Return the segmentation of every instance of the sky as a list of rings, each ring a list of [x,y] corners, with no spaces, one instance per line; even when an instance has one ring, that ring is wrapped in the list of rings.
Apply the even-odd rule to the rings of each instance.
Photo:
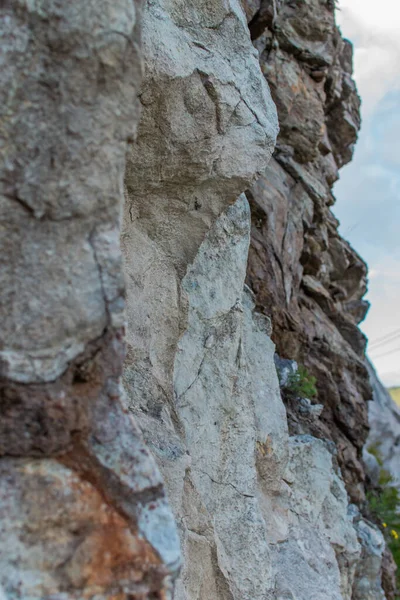
[[[366,319],[360,326],[369,339],[368,354],[374,364],[381,379],[386,386],[400,385],[400,0],[338,0],[337,21],[344,36],[352,41],[354,46],[354,76],[362,102],[362,127],[352,162],[340,171],[340,179],[334,190],[337,199],[334,212],[341,222],[340,231],[369,265],[369,290],[366,298],[372,303]]]

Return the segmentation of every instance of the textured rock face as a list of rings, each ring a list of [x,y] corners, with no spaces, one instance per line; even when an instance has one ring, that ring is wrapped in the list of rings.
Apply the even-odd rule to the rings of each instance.
[[[274,155],[264,174],[247,193],[252,208],[252,229],[247,282],[255,293],[256,309],[273,318],[273,336],[279,355],[286,358],[290,369],[294,358],[316,377],[318,394],[312,403],[283,394],[288,413],[289,431],[293,434],[309,434],[334,441],[338,451],[338,461],[351,499],[361,505],[365,497],[365,476],[362,453],[368,432],[367,401],[372,395],[364,362],[365,339],[357,327],[368,311],[368,304],[362,298],[366,290],[366,266],[350,246],[337,233],[337,222],[329,207],[335,202],[331,189],[338,176],[338,169],[350,160],[360,124],[359,109],[360,104],[352,77],[352,47],[346,40],[342,40],[334,21],[334,2],[318,0],[293,2],[284,0],[245,2],[250,31],[260,54],[260,62],[277,106],[281,129]],[[362,549],[361,561],[356,568],[352,594],[354,598],[383,598],[381,578],[389,598],[391,594],[391,568],[381,534],[370,524],[356,518],[355,525]]]
[[[362,548],[361,559],[358,563],[353,586],[353,593],[352,598],[355,600],[385,600],[386,596],[382,588],[383,586],[382,567],[384,559],[385,545],[383,535],[377,527],[363,520],[356,514],[355,517],[355,522],[358,538]]]
[[[141,77],[141,59],[138,48],[141,2],[117,1],[28,2],[22,1],[1,3],[2,50],[1,91],[2,120],[1,171],[1,237],[2,329],[1,334],[0,591],[7,600],[107,598],[164,598],[170,577],[179,565],[179,546],[174,521],[166,501],[160,474],[124,404],[119,380],[123,359],[123,283],[119,238],[126,142],[134,133],[138,115],[137,92]]]
[[[274,347],[269,337],[270,321],[255,312],[250,291],[242,294],[250,229],[249,209],[245,197],[241,198],[221,216],[206,236],[182,283],[189,305],[186,330],[177,347],[174,370],[174,396],[168,406],[154,387],[144,386],[131,365],[126,365],[125,384],[132,401],[132,409],[161,467],[181,534],[184,564],[176,591],[176,599],[291,599],[351,598],[356,570],[361,563],[361,551],[343,483],[334,458],[334,446],[310,436],[289,437],[285,412],[274,363]]]
[[[367,442],[366,447],[373,446],[378,448],[383,461],[384,467],[391,473],[400,488],[400,411],[385,388],[380,381],[372,365],[367,360],[367,366],[373,391],[373,401],[369,403],[369,414],[370,430]],[[373,474],[369,473],[373,479]]]
[[[126,179],[127,198],[122,240],[127,278],[128,350],[124,378],[131,408],[161,465],[180,529],[186,557],[182,577],[177,585],[177,597],[249,597],[262,598],[270,586],[264,518],[254,497],[257,474],[253,458],[256,428],[249,425],[236,432],[235,419],[241,419],[236,402],[247,408],[243,385],[251,379],[239,370],[244,312],[242,301],[250,228],[250,213],[245,197],[233,206],[238,196],[265,167],[271,155],[277,132],[277,114],[251,42],[244,14],[239,2],[169,2],[148,3],[143,13],[143,41],[145,60],[145,76],[140,95],[143,111],[136,144],[128,156]],[[204,387],[200,404],[191,406],[193,396],[198,397],[198,386]],[[284,409],[280,406],[279,430],[286,428]],[[229,481],[233,469],[244,477],[235,490],[236,477]],[[216,449],[215,464],[205,452],[210,445]],[[212,439],[195,433],[197,427],[209,430]],[[269,430],[262,427],[259,442],[264,444]],[[245,447],[247,459],[242,462],[237,457]],[[240,446],[227,439],[238,434]],[[216,224],[216,219],[229,205],[233,205]],[[249,567],[256,575],[253,581],[246,571]],[[275,392],[279,394],[272,363]],[[235,531],[229,519],[233,511]],[[256,418],[247,410],[251,422]]]
[[[352,519],[351,511],[348,511],[348,500],[340,473],[337,468],[333,445],[305,434],[289,438],[289,458],[286,479],[290,487],[289,508],[289,529],[286,539],[280,541],[275,550],[274,561],[277,578],[274,598],[313,599],[325,598],[332,599],[353,598],[352,589],[356,567],[360,560],[360,548]]]
[[[286,414],[275,369],[270,319],[254,311],[253,293],[243,289],[251,230],[249,206],[245,197],[235,198],[268,161],[276,125],[274,112],[253,51],[240,7],[234,4],[174,3],[149,3],[143,15],[143,38],[146,72],[140,96],[143,107],[137,143],[129,154],[126,176],[126,206],[122,239],[128,284],[128,352],[124,372],[124,383],[131,409],[162,470],[180,533],[184,564],[174,592],[177,600],[235,600],[351,598],[357,572],[366,571],[356,527],[334,454],[334,446],[308,435],[289,437]]]
[[[308,433],[335,441],[338,448],[338,458],[350,497],[358,503],[364,499],[364,474],[360,457],[368,432],[367,400],[372,396],[363,360],[365,340],[356,325],[364,318],[368,305],[362,298],[366,290],[366,265],[337,233],[337,222],[329,208],[334,202],[331,188],[338,176],[338,168],[350,159],[359,126],[359,100],[351,74],[351,45],[341,38],[335,25],[333,3],[322,0],[294,2],[284,0],[275,2],[276,14],[272,22],[264,19],[273,3],[266,1],[249,11],[250,25],[260,52],[260,62],[278,109],[281,130],[274,155],[265,173],[247,193],[252,209],[252,233],[247,282],[256,294],[256,308],[273,319],[273,337],[279,355],[304,365],[317,378],[318,402],[325,406],[320,419],[309,422],[298,413],[297,407],[288,403],[290,431],[294,433]]]
[[[128,291],[128,364],[135,363],[135,372],[142,373],[170,396],[172,392],[172,373],[176,344],[185,327],[186,295],[182,293],[180,283],[209,227],[228,204],[232,203],[254,177],[263,170],[273,150],[277,129],[276,112],[266,84],[261,74],[256,52],[251,45],[246,22],[238,2],[170,2],[148,3],[143,18],[143,37],[146,73],[140,95],[143,111],[137,141],[128,157],[126,177],[127,199],[122,241],[124,249]]]
[[[358,99],[351,78],[351,51],[336,31],[331,1],[296,2],[188,0],[109,1],[19,2],[2,3],[5,54],[3,76],[4,127],[2,189],[2,223],[9,233],[4,239],[2,281],[5,292],[2,307],[0,461],[0,598],[32,600],[168,600],[202,600],[382,600],[381,567],[384,545],[382,535],[350,503],[344,484],[355,500],[363,499],[363,471],[358,458],[366,435],[364,342],[355,324],[364,316],[365,265],[339,236],[329,208],[337,167],[349,160],[359,124]],[[306,363],[318,379],[320,405],[283,403],[275,365],[272,330],[280,355]],[[281,131],[274,157],[268,166],[277,135],[277,116],[266,79],[278,108]],[[142,115],[136,133],[142,52],[146,69],[139,94]],[[124,259],[127,306],[124,314],[124,283],[120,244]],[[125,318],[127,350],[121,384]],[[124,173],[126,207],[121,215]],[[126,141],[131,142],[125,169]]]

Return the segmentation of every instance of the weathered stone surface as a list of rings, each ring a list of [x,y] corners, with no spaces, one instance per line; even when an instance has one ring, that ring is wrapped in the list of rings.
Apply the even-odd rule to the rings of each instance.
[[[204,353],[211,358],[205,367],[206,380],[197,384],[207,386],[213,407],[205,405],[202,427],[215,428],[215,443],[218,437],[211,412],[219,413],[219,428],[230,423],[237,411],[231,396],[235,382],[243,316],[241,304],[249,239],[249,209],[244,198],[209,231],[218,216],[264,168],[271,155],[277,131],[276,112],[250,40],[246,21],[239,3],[175,2],[148,3],[143,14],[143,38],[146,72],[140,95],[143,111],[136,143],[129,154],[126,175],[126,207],[122,240],[127,278],[128,353],[124,373],[125,387],[145,437],[161,464],[181,531],[186,560],[181,581],[177,585],[177,597],[199,593],[204,599],[232,592],[262,598],[272,583],[263,567],[268,553],[264,519],[252,496],[257,475],[255,466],[246,474],[247,463],[238,463],[238,448],[225,440],[223,448],[231,465],[244,477],[237,490],[228,483],[229,473],[223,474],[222,465],[207,466],[195,438],[190,443],[185,430],[184,398],[195,392],[194,380]],[[218,352],[228,361],[224,382],[218,383],[217,366]],[[237,508],[235,536],[228,520],[228,503],[232,500]],[[246,574],[244,566],[254,564],[253,571],[260,571],[253,582]],[[243,429],[242,445],[255,435],[254,430]],[[247,449],[248,461],[253,461],[254,444]],[[286,428],[283,405],[279,427]],[[247,546],[240,551],[242,535],[246,536]],[[203,572],[211,569],[213,576],[204,580]],[[257,517],[254,524],[246,511]],[[198,308],[189,308],[190,298]],[[246,400],[237,391],[242,406]],[[216,527],[221,542],[213,535]],[[204,253],[211,257],[204,264]],[[215,525],[208,514],[215,514]],[[185,513],[187,526],[181,525]]]
[[[352,589],[355,571],[360,559],[360,548],[351,516],[348,512],[348,501],[345,489],[333,455],[334,445],[307,435],[290,437],[288,470],[285,478],[290,487],[289,505],[290,527],[287,538],[277,546],[274,558],[277,580],[276,598],[291,598],[295,600],[327,598],[326,599],[352,599]]]
[[[385,600],[385,595],[382,588],[382,564],[385,547],[384,537],[379,529],[371,523],[364,521],[356,512],[354,517],[358,538],[361,545],[361,559],[358,564],[354,581],[352,598],[355,600]]]
[[[180,563],[179,542],[158,469],[124,403],[120,381],[124,353],[124,286],[119,238],[126,145],[134,133],[139,114],[137,96],[142,70],[139,42],[141,3],[126,0],[25,2],[20,0],[1,4],[2,51],[1,88],[1,199],[1,296],[0,501],[0,588],[6,600],[150,599],[166,597]]]
[[[370,430],[366,446],[367,448],[371,446],[377,448],[382,459],[384,467],[390,472],[400,488],[400,411],[390,395],[380,381],[372,364],[367,359],[366,363],[373,391],[373,401],[369,403],[368,408],[370,426]]]
[[[127,191],[126,207],[122,239],[127,277],[128,303],[128,363],[136,362],[134,367],[170,395],[172,391],[172,370],[176,344],[185,326],[185,297],[180,288],[180,283],[208,229],[225,207],[234,201],[253,178],[263,170],[272,152],[277,131],[276,111],[259,67],[256,50],[252,47],[243,12],[238,2],[216,4],[209,2],[175,2],[148,3],[143,20],[143,41],[146,60],[146,74],[140,94],[143,111],[137,142],[129,153],[125,180]]]
[[[0,510],[1,534],[0,564],[2,585],[7,599],[49,599],[114,598],[145,597],[163,587],[163,579],[168,573],[160,567],[161,560],[150,543],[133,531],[129,522],[103,498],[102,493],[91,483],[52,459],[41,460],[3,459],[0,465],[2,486]]]
[[[245,197],[226,210],[207,234],[181,284],[189,304],[186,329],[177,346],[174,369],[174,395],[170,398],[143,373],[138,374],[133,363],[125,365],[125,386],[131,401],[131,407],[163,472],[172,506],[177,517],[184,557],[183,571],[176,588],[176,600],[255,600],[291,598],[297,600],[328,598],[351,600],[356,569],[369,572],[362,563],[361,550],[344,486],[334,454],[334,445],[307,435],[289,437],[285,412],[274,363],[274,346],[269,337],[271,330],[269,318],[255,312],[252,296],[247,288],[242,296],[250,231],[249,211]]]
[[[170,600],[180,564],[179,535],[183,553],[183,566],[175,587],[175,600],[354,600],[382,598],[381,573],[385,552],[381,535],[349,502],[339,465],[353,500],[364,499],[361,448],[367,432],[365,399],[369,393],[363,357],[365,341],[356,326],[365,315],[366,265],[338,235],[331,191],[339,166],[349,159],[359,124],[358,99],[351,78],[351,47],[338,36],[331,1],[252,0],[244,3],[247,20],[238,0],[150,0],[144,4],[124,1],[19,2],[2,4],[6,52],[3,72],[4,154],[2,225],[8,229],[3,251],[4,328],[1,342],[0,501],[0,597],[9,600]],[[285,366],[303,363],[318,377],[318,399],[293,398],[284,405],[275,366],[272,331]],[[125,175],[125,206],[121,236],[127,287],[127,348],[122,387],[120,381],[124,356],[124,286],[119,236],[126,141],[131,142]],[[139,95],[142,113],[136,140],[142,30],[145,73]],[[267,167],[279,128],[267,78],[280,115],[281,131],[273,160]]]
[[[141,72],[141,62],[133,39],[140,4],[120,0],[112,4],[104,0],[98,3],[73,1],[64,6],[50,1],[41,6],[22,1],[2,4],[2,15],[4,66],[2,74],[3,143],[1,153],[2,185],[1,220],[8,233],[1,237],[2,277],[2,375],[26,383],[53,380],[63,372],[70,361],[78,356],[88,343],[99,337],[110,322],[122,324],[123,291],[118,240],[121,188],[127,137],[133,134],[138,116],[138,108],[135,96]]]
[[[335,441],[338,446],[338,459],[351,497],[356,503],[364,499],[364,474],[360,457],[368,433],[367,404],[371,393],[363,360],[366,340],[356,325],[365,317],[368,306],[362,298],[366,290],[366,266],[349,245],[338,236],[338,223],[329,209],[334,200],[331,190],[339,168],[348,158],[359,126],[359,101],[351,76],[351,46],[341,38],[334,21],[333,3],[318,0],[298,3],[282,0],[276,3],[277,13],[273,25],[268,26],[257,41],[263,71],[271,87],[272,96],[277,105],[281,129],[273,159],[260,179],[247,192],[252,211],[252,231],[247,283],[255,293],[257,309],[273,319],[273,337],[279,355],[305,365],[317,379],[318,401],[324,408],[320,420],[300,425],[297,414],[289,415],[293,433],[308,433]],[[338,113],[351,112],[353,128],[351,133],[344,133]]]
[[[279,356],[288,360],[277,363],[289,365],[296,361],[316,377],[318,395],[311,402],[284,392],[290,432],[294,434],[309,434],[336,442],[339,462],[350,498],[361,506],[365,498],[365,475],[362,453],[368,434],[367,402],[372,395],[364,362],[366,339],[357,327],[368,311],[368,303],[362,299],[367,289],[365,263],[338,233],[338,223],[330,209],[335,200],[331,189],[338,176],[338,169],[351,159],[360,123],[360,102],[352,76],[352,46],[342,38],[334,20],[334,2],[315,0],[296,2],[289,0],[259,0],[255,2],[244,2],[251,32],[260,54],[260,63],[276,103],[281,128],[274,155],[263,176],[246,192],[252,211],[252,229],[247,278],[248,285],[255,292],[256,309],[272,319],[273,337]],[[377,598],[381,595],[380,581],[382,564],[387,564],[383,547],[377,555],[372,547],[365,548],[362,541],[364,558],[371,553],[371,564],[356,570],[355,592],[361,597],[368,585]],[[393,436],[389,434],[385,453],[392,453]],[[315,418],[320,411],[317,405],[324,405],[320,418]],[[363,568],[368,574],[363,584]],[[390,576],[388,569],[382,577]]]
[[[189,295],[188,329],[179,343],[174,372],[176,405],[184,429],[186,444],[191,460],[185,476],[194,488],[208,516],[209,527],[213,533],[216,556],[216,567],[223,575],[226,587],[234,598],[263,598],[272,591],[272,582],[267,534],[279,536],[279,514],[275,515],[268,505],[272,498],[259,498],[259,486],[267,488],[270,496],[280,493],[287,452],[285,415],[272,359],[273,346],[264,332],[265,326],[262,318],[252,324],[251,301],[246,296],[241,300],[241,288],[244,282],[249,234],[249,213],[246,200],[241,199],[218,222],[204,242],[182,285]],[[184,548],[189,542],[193,553],[202,552],[189,530],[196,531],[194,511],[188,506],[185,518],[182,523]],[[192,589],[198,561],[193,559],[186,566],[183,577],[186,592]],[[216,285],[215,272],[229,274],[224,286]],[[208,597],[201,591],[202,599]]]

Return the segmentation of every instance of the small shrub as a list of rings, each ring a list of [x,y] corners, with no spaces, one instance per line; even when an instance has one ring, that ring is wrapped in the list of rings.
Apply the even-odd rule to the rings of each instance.
[[[383,462],[380,450],[379,449],[379,444],[371,444],[367,449],[368,453],[374,456],[378,463],[379,467],[383,468]]]
[[[300,365],[297,371],[289,376],[285,389],[294,395],[300,398],[310,398],[314,397],[317,393],[316,385],[316,378],[308,373],[307,369],[304,366]]]

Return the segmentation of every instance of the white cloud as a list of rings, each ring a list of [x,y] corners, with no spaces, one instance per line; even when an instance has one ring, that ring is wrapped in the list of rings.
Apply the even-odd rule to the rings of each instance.
[[[374,0],[340,0],[339,5],[340,9],[337,14],[338,23],[342,22],[342,13],[355,15],[357,19],[362,23],[364,27],[372,33],[377,32],[397,31],[400,26],[400,5],[398,0],[379,0],[379,4]]]
[[[345,36],[353,41],[355,48],[354,60],[355,76],[363,102],[363,117],[368,116],[387,91],[396,87],[400,90],[400,75],[399,71],[400,57],[400,2],[396,0],[380,0],[378,7],[375,0],[340,0],[337,20]]]

